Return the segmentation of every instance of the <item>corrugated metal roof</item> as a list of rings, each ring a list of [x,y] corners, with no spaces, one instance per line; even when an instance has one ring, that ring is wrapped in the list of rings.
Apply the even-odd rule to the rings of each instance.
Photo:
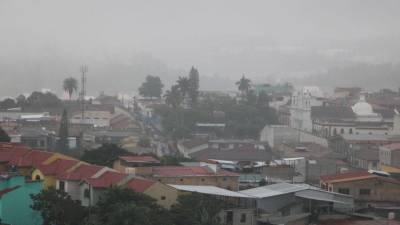
[[[232,191],[217,187],[213,186],[204,186],[184,185],[174,185],[170,184],[170,186],[182,191],[194,192],[199,193],[212,195],[223,196],[231,197],[246,198],[253,198],[251,196],[237,192]]]
[[[295,196],[307,199],[329,202],[344,204],[350,206],[348,207],[352,207],[354,203],[352,196],[340,194],[339,193],[323,191],[323,190],[312,189],[308,189],[306,190],[302,190],[295,193]]]
[[[258,198],[263,198],[281,195],[295,192],[312,188],[315,188],[311,186],[303,184],[296,184],[282,183],[278,183],[276,184],[268,185],[251,189],[240,191],[240,193]]]

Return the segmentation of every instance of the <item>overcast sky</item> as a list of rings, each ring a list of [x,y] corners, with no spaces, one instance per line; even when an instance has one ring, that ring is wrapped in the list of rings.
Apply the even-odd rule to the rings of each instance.
[[[281,65],[275,67],[276,61],[270,64],[275,69],[271,72],[258,65],[268,63],[261,60],[264,56],[259,51],[278,52],[283,54],[296,52],[318,45],[319,41],[325,48],[329,48],[330,43],[334,43],[331,50],[339,50],[337,43],[370,39],[375,41],[384,38],[398,38],[400,34],[399,24],[400,18],[400,1],[396,0],[262,0],[219,0],[142,0],[4,0],[0,0],[0,63],[7,65],[9,69],[15,66],[23,66],[28,61],[43,57],[57,56],[85,61],[96,60],[100,62],[114,58],[124,63],[130,63],[129,58],[132,54],[146,53],[161,61],[170,68],[179,69],[186,69],[195,64],[204,75],[236,76],[243,73],[249,73],[256,78],[262,76],[265,69],[265,74],[279,72]],[[75,64],[71,63],[70,68],[77,68]],[[235,68],[227,68],[234,63]]]

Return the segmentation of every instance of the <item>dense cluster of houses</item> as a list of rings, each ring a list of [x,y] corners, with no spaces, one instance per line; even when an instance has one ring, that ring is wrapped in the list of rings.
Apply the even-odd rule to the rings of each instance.
[[[149,156],[121,156],[114,163],[113,168],[89,164],[62,154],[32,149],[23,144],[7,143],[0,143],[0,168],[1,178],[0,182],[1,194],[0,202],[3,206],[0,210],[2,221],[12,224],[42,224],[40,214],[32,210],[29,206],[31,202],[29,195],[51,187],[63,190],[70,195],[72,199],[77,200],[84,206],[94,206],[107,188],[115,186],[130,188],[153,198],[163,207],[170,208],[181,194],[198,193],[212,196],[230,202],[229,207],[223,209],[221,216],[223,224],[251,225],[256,224],[307,224],[311,221],[320,221],[335,218],[355,218],[354,211],[358,206],[359,201],[366,200],[377,201],[378,196],[384,194],[388,199],[390,195],[400,195],[396,192],[384,192],[385,188],[400,184],[398,181],[366,172],[353,175],[362,177],[350,179],[350,173],[345,177],[326,176],[321,178],[321,187],[313,186],[302,183],[292,183],[282,182],[264,186],[243,188],[239,186],[239,173],[222,169],[223,162],[216,160],[207,160],[185,164],[178,166],[162,166],[156,158]],[[367,186],[373,186],[377,189],[370,190],[368,199],[366,190],[358,190],[356,185],[357,181],[361,181]],[[16,208],[25,216],[14,217],[6,213]],[[5,204],[9,201],[14,201],[14,204]],[[390,198],[395,203],[397,198]],[[345,185],[349,191],[344,191]]]

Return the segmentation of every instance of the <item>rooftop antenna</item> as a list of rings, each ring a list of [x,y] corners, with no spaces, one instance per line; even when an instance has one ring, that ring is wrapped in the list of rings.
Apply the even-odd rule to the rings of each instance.
[[[84,122],[85,116],[85,105],[86,87],[86,83],[87,81],[86,74],[88,71],[88,69],[87,65],[83,65],[80,67],[81,77],[81,88],[80,95],[81,111],[81,115],[82,123]]]

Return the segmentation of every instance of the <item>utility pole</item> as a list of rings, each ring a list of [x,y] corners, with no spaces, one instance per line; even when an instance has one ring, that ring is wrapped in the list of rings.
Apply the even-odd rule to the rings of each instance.
[[[81,117],[82,123],[84,123],[85,115],[85,105],[86,87],[86,81],[87,83],[86,73],[88,72],[88,68],[86,65],[82,65],[80,68],[81,76],[81,89],[80,94],[81,112]]]

